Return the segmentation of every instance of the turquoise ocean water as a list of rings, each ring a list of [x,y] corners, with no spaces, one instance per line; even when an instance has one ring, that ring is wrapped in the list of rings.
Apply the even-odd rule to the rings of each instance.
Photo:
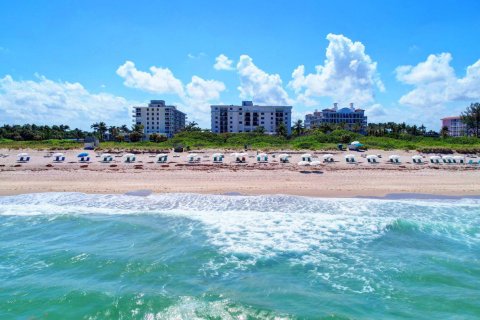
[[[413,319],[480,319],[480,199],[447,200],[407,200],[329,199],[282,196],[226,196],[182,194],[139,196],[115,195],[89,195],[74,193],[45,193],[0,198],[0,319]]]

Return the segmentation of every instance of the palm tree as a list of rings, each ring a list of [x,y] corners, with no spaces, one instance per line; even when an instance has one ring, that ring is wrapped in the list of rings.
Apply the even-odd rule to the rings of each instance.
[[[478,103],[472,103],[466,110],[466,111],[461,114],[461,122],[463,122],[466,126],[477,138],[480,137],[480,103],[476,102]]]
[[[95,134],[97,132],[99,127],[99,123],[95,123],[91,125],[91,130],[92,128]]]
[[[303,131],[303,121],[299,119],[297,120],[296,120],[294,124],[293,129],[295,132],[297,136],[300,136]]]
[[[107,126],[104,122],[100,122],[98,127],[98,131],[100,135],[101,140],[104,140],[105,134],[108,130]]]
[[[121,126],[120,129],[121,131],[125,133],[129,133],[130,131],[130,130],[127,125],[126,126],[125,124]]]
[[[449,133],[449,128],[447,126],[443,126],[440,132],[441,137],[444,138],[448,137]]]
[[[109,136],[110,140],[112,140],[117,136],[119,132],[119,128],[115,126],[110,126],[108,129]]]

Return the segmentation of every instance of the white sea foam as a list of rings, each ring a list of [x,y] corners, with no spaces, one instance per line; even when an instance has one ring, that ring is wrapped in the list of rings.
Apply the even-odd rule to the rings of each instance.
[[[336,289],[363,292],[373,292],[383,281],[377,277],[384,265],[374,257],[365,254],[362,248],[389,232],[395,231],[412,223],[417,231],[446,237],[452,240],[478,245],[480,238],[480,201],[475,199],[449,200],[384,200],[362,199],[326,199],[277,195],[271,196],[241,196],[177,194],[154,195],[143,197],[134,197],[126,195],[89,195],[77,193],[50,193],[0,197],[0,215],[12,215],[147,214],[164,215],[182,218],[192,222],[201,221],[207,240],[222,253],[222,259],[216,258],[204,265],[204,272],[214,277],[219,275],[223,266],[235,264],[239,268],[248,268],[261,260],[283,257],[292,264],[306,266],[315,277],[329,283]],[[184,236],[189,237],[193,227],[186,224]],[[355,268],[363,272],[354,272]]]

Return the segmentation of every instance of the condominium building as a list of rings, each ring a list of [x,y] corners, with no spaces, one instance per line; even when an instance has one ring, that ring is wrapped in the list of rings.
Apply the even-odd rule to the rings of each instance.
[[[140,125],[144,125],[144,134],[147,139],[151,133],[156,133],[171,137],[176,133],[177,133],[185,127],[186,114],[176,109],[176,106],[170,105],[165,105],[165,100],[151,100],[148,106],[135,106],[133,111],[134,123]]]
[[[361,133],[365,133],[367,126],[367,117],[364,113],[365,111],[359,108],[355,108],[353,103],[350,103],[350,107],[338,108],[338,103],[334,103],[333,108],[327,108],[320,111],[316,110],[311,114],[307,114],[305,118],[305,128],[310,129],[316,127],[318,127],[322,124],[340,124],[345,126],[345,129],[352,130],[357,130]]]
[[[459,116],[453,116],[449,117],[446,117],[442,119],[441,118],[442,124],[442,128],[447,126],[448,130],[448,134],[455,137],[467,135],[468,131],[466,125],[461,121],[461,117]]]
[[[241,105],[211,105],[211,132],[218,133],[230,132],[234,133],[245,132],[252,132],[258,127],[263,127],[266,133],[274,135],[282,122],[285,126],[288,134],[291,134],[291,112],[292,106],[262,106],[254,105],[252,101],[243,101]]]

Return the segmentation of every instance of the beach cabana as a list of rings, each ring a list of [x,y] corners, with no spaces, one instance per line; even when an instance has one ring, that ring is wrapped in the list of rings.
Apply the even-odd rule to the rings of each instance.
[[[369,155],[366,157],[367,161],[367,162],[372,163],[379,163],[379,159],[377,155]]]
[[[156,162],[159,163],[167,163],[168,157],[168,155],[166,154],[160,154],[156,155]]]
[[[345,159],[347,163],[356,163],[356,160],[354,155],[352,154],[347,154],[346,156],[345,154]]]
[[[463,156],[454,156],[453,158],[454,162],[460,164],[464,164],[465,162],[465,160]]]
[[[423,157],[419,155],[414,155],[413,157],[412,155],[412,160],[414,164],[423,164]]]
[[[113,159],[112,155],[108,153],[105,153],[100,156],[101,161],[100,159],[100,161],[104,163],[108,163],[112,161],[113,161]]]
[[[89,154],[85,152],[83,152],[77,155],[77,157],[79,162],[89,162],[90,160]]]
[[[123,157],[124,162],[128,163],[132,163],[136,161],[136,156],[134,154],[130,153],[126,154]]]
[[[435,164],[440,164],[440,162],[442,158],[439,156],[431,156],[430,159],[430,163]]]
[[[396,164],[401,163],[400,158],[400,156],[396,155],[390,155],[389,158],[389,162],[394,163]]]
[[[261,154],[257,154],[256,158],[258,163],[267,163],[268,161],[268,155],[264,153],[259,153]]]
[[[358,151],[358,150],[365,145],[362,144],[358,141],[354,141],[348,145],[348,149],[350,150],[354,150]]]
[[[301,161],[307,162],[311,162],[312,160],[312,155],[307,153],[302,155],[301,156]]]
[[[51,156],[53,157],[53,161],[56,162],[61,162],[65,161],[65,157],[63,153],[55,153]]]
[[[280,162],[283,163],[289,163],[289,159],[291,156],[287,154],[280,154],[279,157]]]
[[[442,158],[443,163],[450,164],[451,164],[455,163],[454,158],[452,156],[448,155],[444,156]]]
[[[455,160],[455,163],[464,164],[465,162],[465,158],[461,156],[454,156],[453,159],[454,162]]]
[[[200,155],[199,157],[197,154],[193,153],[194,154],[189,154],[187,157],[188,164],[189,163],[197,163],[201,161]]]
[[[332,154],[326,154],[324,155],[323,156],[323,162],[325,163],[334,162],[334,159]]]
[[[211,156],[213,157],[213,162],[216,163],[223,163],[224,155],[225,154],[219,153],[215,153]]]
[[[17,155],[17,162],[28,162],[30,159],[30,157],[28,153],[21,153]]]
[[[246,153],[232,153],[231,155],[236,163],[246,163],[246,158],[247,160],[248,154]]]

